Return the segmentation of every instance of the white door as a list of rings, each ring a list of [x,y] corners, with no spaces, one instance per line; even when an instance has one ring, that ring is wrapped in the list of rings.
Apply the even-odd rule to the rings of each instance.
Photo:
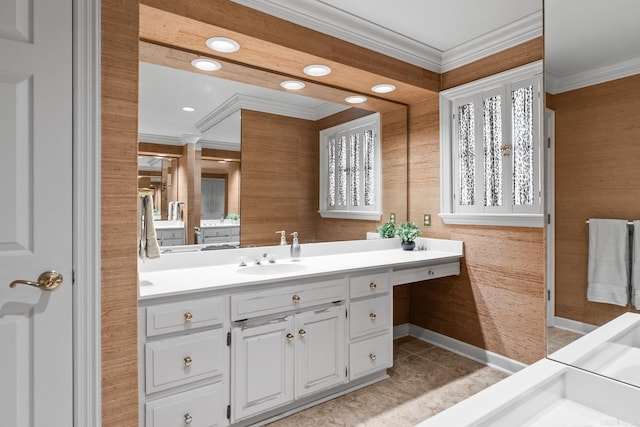
[[[296,315],[295,321],[296,339],[295,354],[296,384],[295,395],[296,399],[300,398],[314,392],[342,383],[346,381],[345,344],[345,306],[340,306],[327,309],[308,312]]]
[[[72,64],[72,0],[1,0],[0,5],[0,371],[0,425],[16,427],[73,426],[72,351]],[[22,282],[10,287],[15,280],[36,282],[41,273],[55,270],[65,279],[56,290],[45,290]],[[53,274],[49,283],[56,283]]]
[[[237,421],[293,401],[293,356],[294,352],[293,317],[286,318],[255,326],[233,328],[232,349],[232,399],[233,422]]]

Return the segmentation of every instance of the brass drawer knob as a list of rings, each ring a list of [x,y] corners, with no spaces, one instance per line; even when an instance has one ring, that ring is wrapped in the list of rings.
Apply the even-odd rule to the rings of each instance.
[[[372,321],[376,320],[377,316],[376,314],[372,312],[372,313],[369,314],[369,316]]]
[[[286,336],[287,341],[290,342],[294,339],[294,335],[290,333],[289,332]]]
[[[304,337],[306,335],[306,331],[304,329],[300,329],[299,331],[299,335],[302,337]]]
[[[300,301],[300,297],[297,295],[293,295],[292,300],[295,303],[299,303]]]
[[[190,413],[186,413],[184,416],[184,423],[187,424],[191,424],[191,423],[193,419]]]
[[[190,367],[192,364],[192,358],[188,356],[187,356],[183,358],[184,364],[185,367]]]
[[[369,356],[369,358],[372,362],[376,360],[377,358],[375,354],[374,353],[370,353]]]
[[[191,322],[193,318],[193,316],[191,312],[185,312],[184,315],[184,319],[185,323]]]
[[[371,290],[373,290],[377,289],[377,284],[375,282],[371,282],[369,286]]]

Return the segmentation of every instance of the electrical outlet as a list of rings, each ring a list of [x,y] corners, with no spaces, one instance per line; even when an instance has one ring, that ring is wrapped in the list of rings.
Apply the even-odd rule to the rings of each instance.
[[[396,218],[396,214],[394,213],[390,213],[390,222],[395,224]]]
[[[431,226],[431,214],[424,214],[424,226],[429,227]]]

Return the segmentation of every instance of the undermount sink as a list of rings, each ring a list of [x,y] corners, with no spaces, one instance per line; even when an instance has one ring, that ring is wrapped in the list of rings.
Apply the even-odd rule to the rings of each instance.
[[[295,264],[266,263],[268,264],[263,264],[244,267],[239,268],[237,272],[242,274],[263,275],[283,274],[290,273],[299,272],[305,270],[306,266],[299,264]]]

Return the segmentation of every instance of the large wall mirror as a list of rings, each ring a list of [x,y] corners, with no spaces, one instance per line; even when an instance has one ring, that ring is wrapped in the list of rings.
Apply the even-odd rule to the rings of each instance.
[[[301,90],[287,90],[279,85],[288,77],[231,63],[224,63],[220,73],[195,69],[190,62],[199,55],[142,41],[140,47],[139,139],[139,190],[154,195],[159,242],[163,247],[202,244],[212,249],[278,244],[277,230],[297,231],[305,243],[344,239],[365,238],[365,231],[375,231],[378,221],[353,221],[322,219],[318,213],[319,147],[319,131],[376,112],[381,112],[383,218],[393,212],[401,220],[407,216],[407,167],[406,156],[407,132],[407,108],[402,104],[370,96],[365,103],[355,106],[345,102],[347,91],[310,82]]]
[[[545,83],[547,94],[547,128],[551,142],[549,161],[552,169],[549,191],[554,196],[551,202],[554,226],[548,236],[552,258],[549,284],[548,351],[553,357],[608,376],[606,361],[598,366],[565,359],[554,352],[593,329],[617,318],[627,312],[636,312],[640,307],[632,303],[624,305],[594,300],[588,297],[589,272],[589,219],[615,219],[632,221],[640,219],[640,169],[637,164],[640,157],[640,28],[636,19],[640,14],[640,3],[632,0],[616,0],[608,2],[593,0],[545,1]]]

